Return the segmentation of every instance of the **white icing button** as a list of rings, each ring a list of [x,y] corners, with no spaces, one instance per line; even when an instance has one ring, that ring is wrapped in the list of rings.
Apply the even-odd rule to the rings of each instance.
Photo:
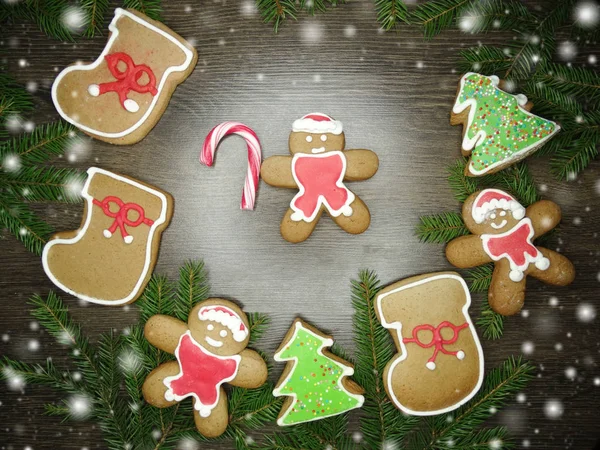
[[[99,96],[100,92],[99,91],[99,86],[96,84],[92,84],[88,86],[88,92],[91,96],[95,97]]]
[[[168,401],[174,401],[174,397],[173,393],[169,388],[165,393],[165,399]]]
[[[124,238],[125,243],[129,244],[133,242],[133,236],[129,235],[125,237]]]
[[[546,270],[549,268],[550,264],[550,263],[549,259],[544,257],[540,259],[535,262],[535,266],[540,270]]]
[[[507,216],[505,215],[507,214],[506,211],[501,211],[500,214],[501,217]]]
[[[303,218],[301,213],[296,211],[296,212],[293,213],[290,218],[293,221],[298,222],[302,220],[302,218]]]
[[[327,140],[327,136],[324,134],[320,136],[321,141],[325,142]]]
[[[103,232],[104,237],[109,238],[113,235],[112,234],[108,229],[105,229]]]
[[[347,217],[351,216],[353,212],[353,209],[348,205],[342,208],[342,214]]]
[[[211,412],[210,408],[204,407],[202,407],[199,411],[201,417],[205,418],[210,416]]]
[[[509,274],[509,278],[514,282],[518,282],[522,280],[523,278],[523,272],[522,272],[518,270],[514,269],[515,270],[511,270]]]
[[[459,360],[463,360],[465,356],[465,353],[461,350],[459,351],[458,351],[456,355]]]
[[[436,363],[431,361],[426,363],[426,367],[430,370],[434,370],[436,367]]]
[[[222,337],[226,337],[228,333],[227,332],[226,330],[221,330],[219,334]]]
[[[306,137],[306,141],[310,143],[311,141],[312,143],[313,137],[309,135],[307,136]]]
[[[128,99],[124,101],[124,106],[127,111],[134,113],[138,111],[139,109],[139,105],[135,101],[131,99]]]
[[[210,324],[207,326],[208,331],[209,330],[210,331],[214,330],[214,325]]]

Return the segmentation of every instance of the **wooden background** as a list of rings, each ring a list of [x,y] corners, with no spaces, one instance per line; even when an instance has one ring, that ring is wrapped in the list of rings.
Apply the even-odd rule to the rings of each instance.
[[[188,80],[178,88],[165,115],[148,137],[135,146],[118,147],[91,140],[72,165],[84,170],[92,164],[136,177],[170,192],[176,200],[174,219],[165,233],[156,271],[174,278],[186,259],[205,259],[214,295],[236,299],[249,311],[262,311],[272,316],[272,328],[260,348],[271,354],[297,314],[330,333],[347,349],[353,349],[349,282],[363,268],[374,269],[385,284],[416,274],[449,269],[442,246],[421,244],[413,234],[420,215],[459,209],[446,180],[445,168],[459,156],[460,127],[449,126],[449,114],[460,74],[455,71],[459,50],[482,41],[506,43],[504,35],[473,36],[450,31],[427,43],[418,28],[401,26],[398,32],[379,32],[372,1],[354,1],[313,19],[301,13],[298,22],[287,21],[276,36],[253,10],[251,1],[164,1],[164,22],[196,45],[199,55],[198,67]],[[598,304],[599,271],[600,163],[596,162],[573,183],[556,182],[548,172],[548,160],[534,157],[530,164],[544,196],[563,206],[562,233],[554,245],[575,262],[579,276],[569,288],[555,288],[530,280],[524,315],[508,318],[503,339],[483,342],[487,368],[498,366],[509,355],[519,355],[524,341],[534,342],[535,350],[529,357],[538,370],[521,404],[514,399],[492,421],[509,427],[518,445],[539,449],[569,448],[589,450],[597,439],[600,389],[597,385],[599,349],[598,320],[585,324],[576,319],[576,307],[583,302]],[[291,245],[279,236],[279,222],[294,192],[261,184],[255,212],[240,211],[239,204],[246,166],[245,145],[239,137],[222,142],[214,168],[202,167],[197,159],[204,138],[211,127],[225,120],[241,120],[259,133],[265,157],[287,153],[287,138],[293,120],[313,110],[328,113],[345,124],[347,148],[371,148],[380,156],[380,170],[373,179],[349,186],[369,205],[373,218],[370,230],[359,236],[346,235],[325,215],[307,243]],[[46,294],[53,287],[43,272],[40,261],[3,231],[0,240],[0,297],[4,307],[0,316],[0,353],[37,363],[50,356],[61,365],[66,351],[35,326],[25,301],[34,293]],[[89,422],[61,424],[58,418],[43,416],[43,403],[59,400],[51,390],[30,385],[22,392],[9,392],[2,383],[0,401],[0,448],[5,449],[58,449],[102,448],[99,429]],[[49,89],[56,72],[76,60],[91,61],[103,50],[104,36],[67,45],[48,38],[29,25],[17,25],[1,31],[1,47],[8,55],[8,68],[22,82],[38,82],[36,124],[59,118],[50,101]],[[135,306],[116,309],[81,303],[64,295],[73,315],[93,337],[110,329],[122,330],[137,321]],[[82,206],[42,205],[37,210],[59,230],[76,229],[81,219]],[[544,404],[551,399],[561,400],[565,414],[553,421],[544,416]],[[564,376],[567,366],[578,370],[574,381]],[[42,345],[34,353],[26,348],[32,338]],[[476,296],[471,314],[476,318],[480,302]],[[278,376],[282,367],[276,365],[272,377]],[[548,303],[556,295],[558,306]]]

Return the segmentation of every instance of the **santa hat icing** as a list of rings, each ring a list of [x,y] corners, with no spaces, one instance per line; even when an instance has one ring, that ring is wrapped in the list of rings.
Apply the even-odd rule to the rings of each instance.
[[[318,113],[310,113],[294,121],[292,127],[292,131],[297,132],[320,133],[331,133],[337,135],[341,134],[343,130],[342,122],[335,120],[326,114]]]
[[[228,328],[232,333],[234,340],[238,342],[244,341],[248,335],[248,330],[247,328],[239,316],[232,310],[223,306],[207,306],[200,309],[198,316],[201,321],[214,321]]]
[[[514,218],[518,220],[522,219],[525,215],[525,208],[521,205],[510,195],[502,191],[494,189],[485,189],[479,193],[473,204],[472,211],[472,216],[476,223],[480,224],[484,222],[488,213],[496,209],[510,210]]]

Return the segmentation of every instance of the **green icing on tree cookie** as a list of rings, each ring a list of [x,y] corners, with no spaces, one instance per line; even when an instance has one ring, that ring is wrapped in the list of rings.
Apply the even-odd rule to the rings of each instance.
[[[497,87],[499,80],[494,76],[490,77],[468,72],[461,80],[461,87],[452,112],[457,115],[470,107],[468,123],[467,123],[462,146],[465,151],[472,151],[469,170],[473,175],[482,175],[499,165],[505,164],[510,160],[517,161],[540,146],[561,128],[555,123],[532,114],[521,107],[527,102],[525,95],[510,95]]]
[[[292,396],[291,403],[284,403],[285,411],[281,413],[278,422],[280,426],[312,421],[336,415],[362,406],[364,399],[362,395],[353,394],[346,389],[343,383],[343,378],[353,374],[353,368],[323,354],[323,349],[332,345],[333,341],[317,334],[305,327],[301,321],[297,320],[293,326],[294,331],[292,337],[280,347],[279,351],[275,355],[275,361],[289,361],[284,374],[273,394],[277,396]]]

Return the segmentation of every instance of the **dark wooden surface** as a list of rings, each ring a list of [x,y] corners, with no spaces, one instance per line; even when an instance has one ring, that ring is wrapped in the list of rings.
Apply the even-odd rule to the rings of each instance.
[[[199,53],[198,67],[188,80],[178,88],[162,120],[143,142],[133,146],[117,147],[93,140],[72,165],[84,169],[93,164],[147,181],[171,193],[176,201],[174,218],[164,236],[156,272],[174,277],[184,260],[204,258],[210,274],[212,294],[237,299],[249,311],[268,312],[274,322],[261,348],[271,354],[297,314],[332,334],[343,347],[353,350],[349,283],[362,267],[376,270],[385,284],[411,275],[448,269],[442,246],[420,244],[413,234],[419,215],[459,209],[446,180],[445,167],[459,156],[460,127],[449,126],[449,114],[460,74],[455,71],[459,50],[483,40],[505,42],[501,34],[484,37],[448,32],[430,42],[423,41],[420,29],[403,26],[397,33],[380,33],[371,1],[351,2],[325,15],[285,23],[277,36],[248,7],[249,1],[165,1],[164,22],[195,43]],[[556,182],[548,172],[547,159],[533,158],[530,164],[544,196],[561,204],[564,214],[561,236],[554,244],[577,264],[578,277],[569,288],[555,288],[530,280],[525,308],[529,314],[508,318],[503,339],[483,342],[487,369],[499,365],[507,356],[520,354],[523,342],[534,342],[535,350],[529,357],[537,368],[537,377],[524,391],[524,402],[511,397],[509,406],[498,413],[492,422],[507,425],[520,447],[591,449],[598,436],[600,388],[598,319],[586,324],[576,319],[577,306],[586,301],[598,306],[599,269],[600,163],[596,162],[572,183]],[[240,212],[239,203],[246,163],[244,141],[233,137],[222,143],[214,168],[201,167],[197,156],[209,128],[225,120],[240,120],[256,130],[263,144],[264,157],[287,153],[287,140],[292,121],[311,111],[327,112],[344,123],[348,148],[371,148],[380,156],[380,170],[373,179],[350,186],[366,201],[373,215],[371,228],[361,236],[347,235],[325,216],[310,239],[302,245],[290,245],[279,236],[279,222],[294,193],[261,184],[255,212]],[[3,231],[0,240],[1,353],[36,363],[50,356],[59,364],[64,363],[65,350],[39,329],[29,314],[26,299],[35,293],[45,294],[53,287],[43,272],[40,261]],[[12,393],[3,383],[0,389],[0,449],[58,449],[103,448],[98,427],[89,422],[61,424],[58,418],[43,416],[43,404],[59,398],[49,389],[33,386]],[[49,39],[30,26],[18,25],[1,31],[1,47],[8,52],[8,68],[21,82],[38,82],[36,124],[57,119],[48,90],[57,71],[76,60],[91,61],[102,51],[105,37],[68,45]],[[111,328],[121,331],[136,321],[135,306],[117,309],[82,304],[64,294],[73,315],[93,337]],[[43,205],[36,209],[60,231],[78,227],[82,206]],[[565,413],[555,421],[545,416],[544,405],[551,399],[561,400]],[[32,338],[41,344],[38,351],[27,350]],[[574,381],[564,374],[568,367],[577,369]],[[476,295],[471,315],[477,316],[480,302]],[[273,377],[282,369],[276,365]]]

